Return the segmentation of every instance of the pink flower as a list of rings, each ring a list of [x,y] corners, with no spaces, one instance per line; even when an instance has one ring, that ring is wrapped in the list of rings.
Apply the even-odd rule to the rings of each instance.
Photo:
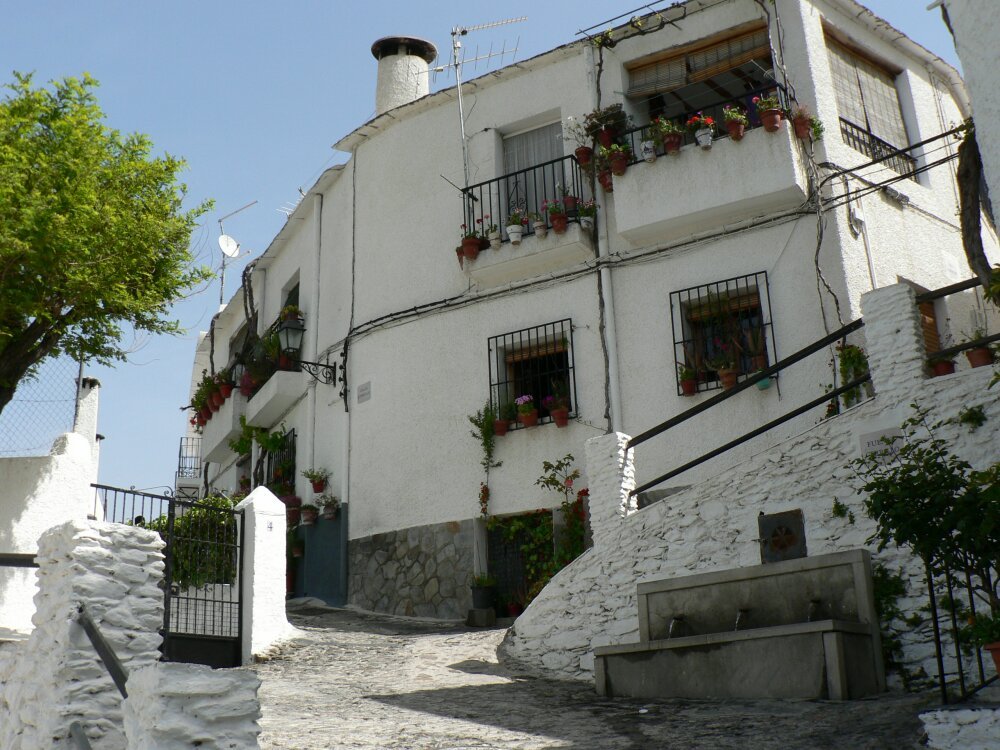
[[[565,486],[570,489],[573,485],[573,480],[571,477],[567,477],[565,481]]]

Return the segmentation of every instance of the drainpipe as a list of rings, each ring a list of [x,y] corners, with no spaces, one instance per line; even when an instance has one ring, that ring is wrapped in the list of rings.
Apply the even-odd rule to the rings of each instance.
[[[859,197],[856,202],[857,207],[852,218],[853,223],[860,226],[860,232],[863,240],[872,290],[876,289],[878,285],[871,247],[865,211],[863,203],[863,199]]]
[[[601,282],[605,327],[604,335],[607,354],[608,397],[610,413],[610,429],[615,432],[621,432],[623,428],[622,417],[620,375],[618,357],[616,323],[611,269],[604,265],[599,271]],[[598,213],[603,219],[598,222],[598,259],[608,258],[609,253],[607,207],[604,191],[595,189],[595,198],[599,207]],[[593,48],[588,45],[587,52],[591,71],[597,71]],[[597,108],[596,87],[592,85],[592,107]]]

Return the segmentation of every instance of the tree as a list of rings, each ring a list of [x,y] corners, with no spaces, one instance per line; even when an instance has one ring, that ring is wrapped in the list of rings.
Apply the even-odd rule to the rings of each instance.
[[[105,364],[124,359],[123,334],[130,329],[154,333],[179,333],[179,324],[167,318],[168,308],[194,285],[210,277],[209,269],[192,267],[188,244],[197,218],[212,206],[208,201],[184,212],[181,206],[187,188],[176,179],[185,162],[169,155],[154,158],[150,138],[141,134],[124,135],[107,127],[93,91],[98,83],[90,76],[53,81],[50,88],[33,88],[31,76],[15,73],[15,82],[6,86],[11,93],[0,102],[0,411],[10,401],[20,381],[47,358],[63,353]]]

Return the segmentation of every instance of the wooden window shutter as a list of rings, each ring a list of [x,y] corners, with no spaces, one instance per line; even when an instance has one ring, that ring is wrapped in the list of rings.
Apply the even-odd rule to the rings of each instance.
[[[933,354],[941,349],[940,338],[937,323],[934,301],[923,302],[917,304],[920,313],[921,325],[924,341],[925,349],[928,354]]]

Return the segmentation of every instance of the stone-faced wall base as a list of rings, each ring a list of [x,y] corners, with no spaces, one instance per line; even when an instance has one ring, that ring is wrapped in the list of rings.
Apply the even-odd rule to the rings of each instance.
[[[349,568],[350,573],[348,595],[350,603],[364,609],[400,615],[464,620],[471,606],[470,580],[473,574],[474,523],[471,519],[409,528],[352,540],[348,544]]]

